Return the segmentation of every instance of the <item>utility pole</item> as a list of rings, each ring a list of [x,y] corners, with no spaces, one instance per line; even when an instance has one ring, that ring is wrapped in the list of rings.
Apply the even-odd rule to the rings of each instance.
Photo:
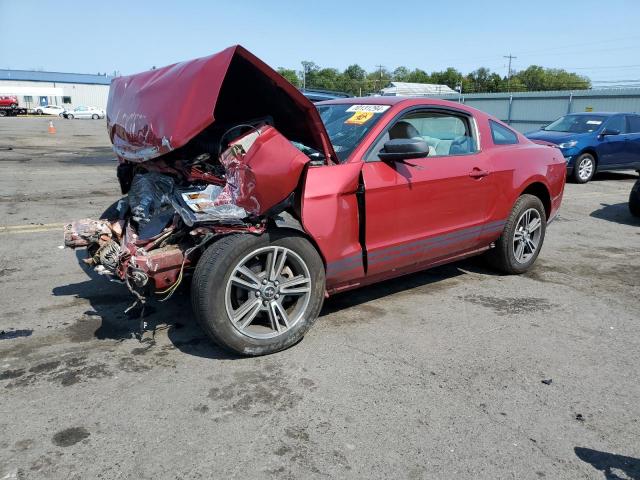
[[[376,65],[377,68],[378,66],[379,71],[380,85],[380,89],[382,89],[382,69],[385,67],[382,65]]]
[[[507,88],[510,93],[510,80],[512,72],[511,65],[512,65],[512,61],[513,59],[517,59],[517,57],[512,55],[512,54],[507,55],[509,56],[503,56],[503,58],[507,58],[509,60],[508,67],[507,84]]]
[[[306,66],[305,62],[302,62],[303,69],[302,71],[303,91],[306,89]]]

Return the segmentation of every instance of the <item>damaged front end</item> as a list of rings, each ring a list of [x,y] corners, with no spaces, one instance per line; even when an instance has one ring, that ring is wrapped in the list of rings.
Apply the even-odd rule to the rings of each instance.
[[[98,220],[87,219],[77,221],[65,226],[65,245],[72,248],[87,247],[88,256],[84,261],[98,273],[110,276],[125,283],[136,297],[143,297],[150,291],[170,296],[181,281],[185,270],[195,264],[203,246],[215,237],[233,232],[260,234],[265,230],[269,216],[291,206],[290,195],[295,189],[309,158],[296,148],[274,128],[269,125],[255,128],[232,141],[216,162],[209,155],[201,154],[190,160],[179,158],[140,164],[131,169],[128,194],[106,213],[107,218]],[[274,185],[266,181],[271,174],[274,155],[287,164],[287,174],[280,177]],[[200,175],[193,175],[193,169],[196,164]],[[202,175],[205,170],[210,176]]]
[[[187,272],[195,266],[205,246],[216,237],[234,232],[262,234],[273,216],[286,209],[296,217],[296,193],[309,163],[330,163],[335,157],[317,112],[311,103],[274,71],[241,47],[233,47],[216,55],[114,80],[110,90],[107,118],[109,134],[119,160],[118,177],[124,197],[98,220],[84,219],[65,226],[65,246],[72,248],[87,248],[85,263],[100,273],[125,284],[142,304],[150,293],[171,297]]]

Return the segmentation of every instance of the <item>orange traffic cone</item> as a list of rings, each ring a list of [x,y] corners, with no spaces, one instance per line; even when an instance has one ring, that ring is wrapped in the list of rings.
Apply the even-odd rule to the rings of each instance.
[[[49,124],[48,129],[48,133],[50,134],[54,134],[56,133],[56,129],[54,125],[53,126],[53,121],[50,121]]]

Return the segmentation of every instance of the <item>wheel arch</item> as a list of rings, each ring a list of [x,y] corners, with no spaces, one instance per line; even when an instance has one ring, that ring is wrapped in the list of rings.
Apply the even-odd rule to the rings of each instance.
[[[586,153],[592,155],[594,159],[595,163],[594,175],[596,173],[599,165],[599,160],[597,150],[593,147],[589,146],[591,147],[587,147],[580,151],[580,152],[576,157],[576,159],[580,156]]]
[[[285,234],[289,231],[298,235],[302,236],[311,243],[311,244],[317,252],[322,261],[326,274],[327,266],[327,261],[322,251],[316,241],[304,228],[301,222],[291,213],[286,210],[271,218],[269,223],[269,227],[272,231],[276,231],[281,234]]]
[[[552,207],[551,196],[550,192],[548,188],[545,184],[541,182],[536,181],[529,184],[520,192],[520,196],[525,194],[529,194],[535,196],[540,199],[543,205],[545,210],[545,214],[548,220],[551,213]]]

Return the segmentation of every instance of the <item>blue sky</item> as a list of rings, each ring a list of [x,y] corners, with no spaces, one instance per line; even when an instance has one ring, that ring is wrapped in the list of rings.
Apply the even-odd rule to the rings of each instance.
[[[321,1],[180,1],[148,0],[71,1],[0,0],[0,18],[5,19],[0,30],[0,68],[33,69],[87,73],[119,71],[126,74],[212,53],[239,42],[271,65],[300,69],[300,60],[311,60],[322,66],[342,68],[356,62],[371,71],[379,63],[390,69],[400,65],[431,71],[453,66],[465,73],[481,65],[505,75],[507,54],[517,55],[513,65],[516,70],[532,64],[563,68],[590,76],[595,81],[640,79],[640,30],[636,27],[640,14],[640,0],[517,0],[397,1]]]

